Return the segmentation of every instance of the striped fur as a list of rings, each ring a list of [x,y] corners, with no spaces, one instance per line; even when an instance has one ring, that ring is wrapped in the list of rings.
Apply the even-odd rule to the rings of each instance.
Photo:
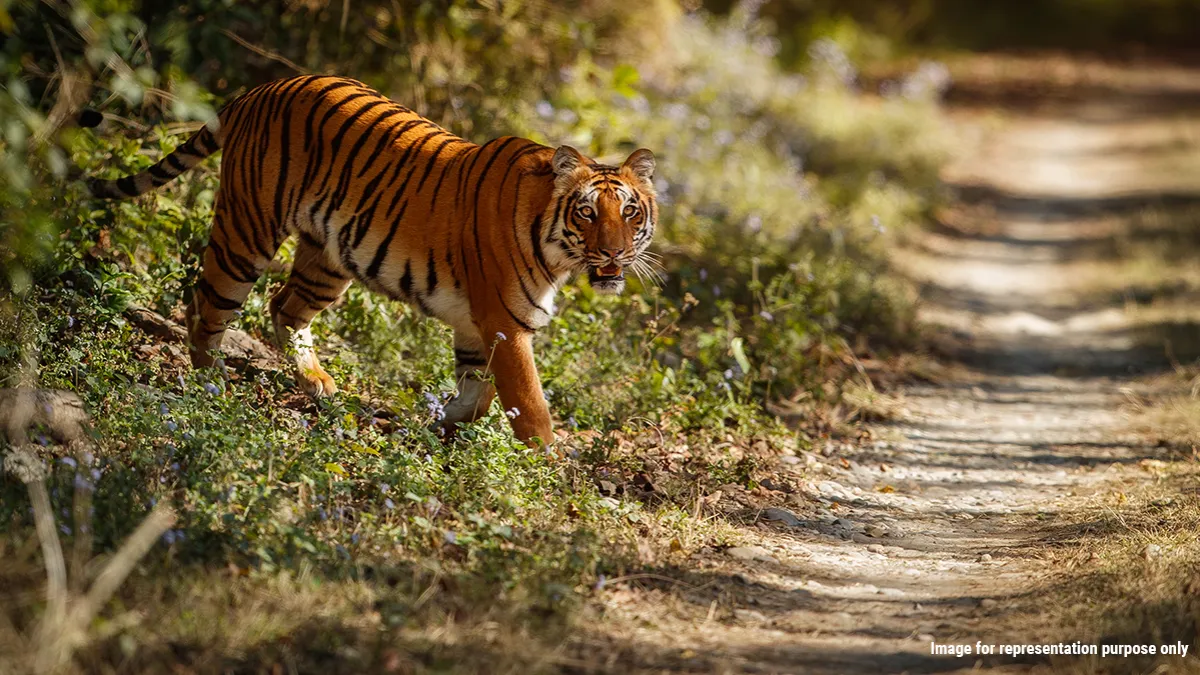
[[[192,360],[197,367],[212,366],[226,326],[285,239],[295,233],[299,240],[291,277],[270,303],[277,339],[294,358],[298,384],[312,395],[328,395],[338,389],[316,359],[308,324],[355,280],[384,295],[403,300],[453,326],[459,394],[446,408],[446,428],[480,417],[498,392],[518,438],[531,443],[552,441],[552,427],[531,351],[533,333],[552,318],[555,294],[572,274],[587,272],[598,292],[622,291],[624,267],[640,268],[657,222],[652,153],[638,149],[619,167],[596,164],[568,146],[549,148],[525,139],[506,136],[479,146],[456,136],[356,81],[338,77],[308,76],[282,80],[253,89],[224,108],[217,119],[147,171],[113,181],[94,180],[88,185],[98,198],[130,198],[158,188],[222,148],[221,181],[200,280],[187,314]]]

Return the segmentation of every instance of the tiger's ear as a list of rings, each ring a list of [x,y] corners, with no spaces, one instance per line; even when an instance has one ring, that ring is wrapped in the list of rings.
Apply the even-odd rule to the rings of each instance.
[[[628,169],[635,175],[647,181],[651,181],[656,165],[655,157],[652,152],[644,147],[635,151],[627,158],[621,167]]]
[[[553,170],[556,176],[564,176],[568,175],[575,170],[586,165],[586,161],[582,155],[573,147],[566,145],[562,145],[557,148],[551,162]]]

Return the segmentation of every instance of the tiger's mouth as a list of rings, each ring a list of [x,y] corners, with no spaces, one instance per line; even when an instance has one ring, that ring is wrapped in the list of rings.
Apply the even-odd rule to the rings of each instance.
[[[619,294],[624,288],[625,281],[623,267],[617,263],[611,262],[602,266],[591,266],[588,271],[589,283],[596,292],[603,294]]]

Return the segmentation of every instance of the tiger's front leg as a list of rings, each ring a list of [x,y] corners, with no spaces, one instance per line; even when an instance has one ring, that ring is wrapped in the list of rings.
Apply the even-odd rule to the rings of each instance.
[[[496,393],[496,389],[489,380],[490,374],[489,370],[491,350],[473,330],[471,334],[456,330],[454,345],[456,365],[455,370],[457,394],[444,408],[444,416],[441,421],[443,429],[448,433],[453,433],[458,424],[472,422],[485,415]]]
[[[534,358],[532,343],[533,333],[505,326],[499,329],[485,330],[483,334],[496,340],[491,352],[490,369],[495,376],[495,386],[506,414],[510,419],[514,434],[518,439],[532,447],[550,445],[554,440],[549,408],[544,397]]]

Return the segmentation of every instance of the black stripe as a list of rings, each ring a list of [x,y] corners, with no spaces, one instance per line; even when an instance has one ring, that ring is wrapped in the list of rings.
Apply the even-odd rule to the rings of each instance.
[[[373,279],[377,276],[383,261],[386,256],[388,249],[402,219],[407,206],[407,201],[401,208],[388,233],[378,247],[376,253],[366,271],[366,277]]]
[[[418,183],[416,191],[419,194],[422,188],[436,164],[436,162],[442,151],[451,144],[465,142],[455,136],[447,139],[437,146],[432,156],[427,159],[426,169]]]
[[[205,278],[201,277],[197,284],[198,288],[208,299],[210,304],[218,310],[227,311],[237,310],[242,306],[241,302],[223,296],[214,289]]]
[[[252,283],[257,281],[259,274],[250,261],[238,255],[229,253],[214,239],[210,239],[208,246],[212,251],[218,267],[228,276],[235,281],[242,283]]]
[[[436,291],[438,283],[438,278],[434,256],[434,252],[432,248],[429,251],[427,264],[426,293],[431,295]]]
[[[292,286],[292,292],[293,292],[311,305],[320,308],[327,306],[337,299],[338,295],[330,296],[317,294],[302,286],[296,285]]]
[[[478,353],[471,351],[456,349],[454,351],[456,362],[459,366],[483,366],[487,364],[487,359]]]
[[[289,275],[298,280],[308,287],[312,287],[326,289],[335,289],[336,285],[323,281],[314,279],[298,268],[294,267]]]

